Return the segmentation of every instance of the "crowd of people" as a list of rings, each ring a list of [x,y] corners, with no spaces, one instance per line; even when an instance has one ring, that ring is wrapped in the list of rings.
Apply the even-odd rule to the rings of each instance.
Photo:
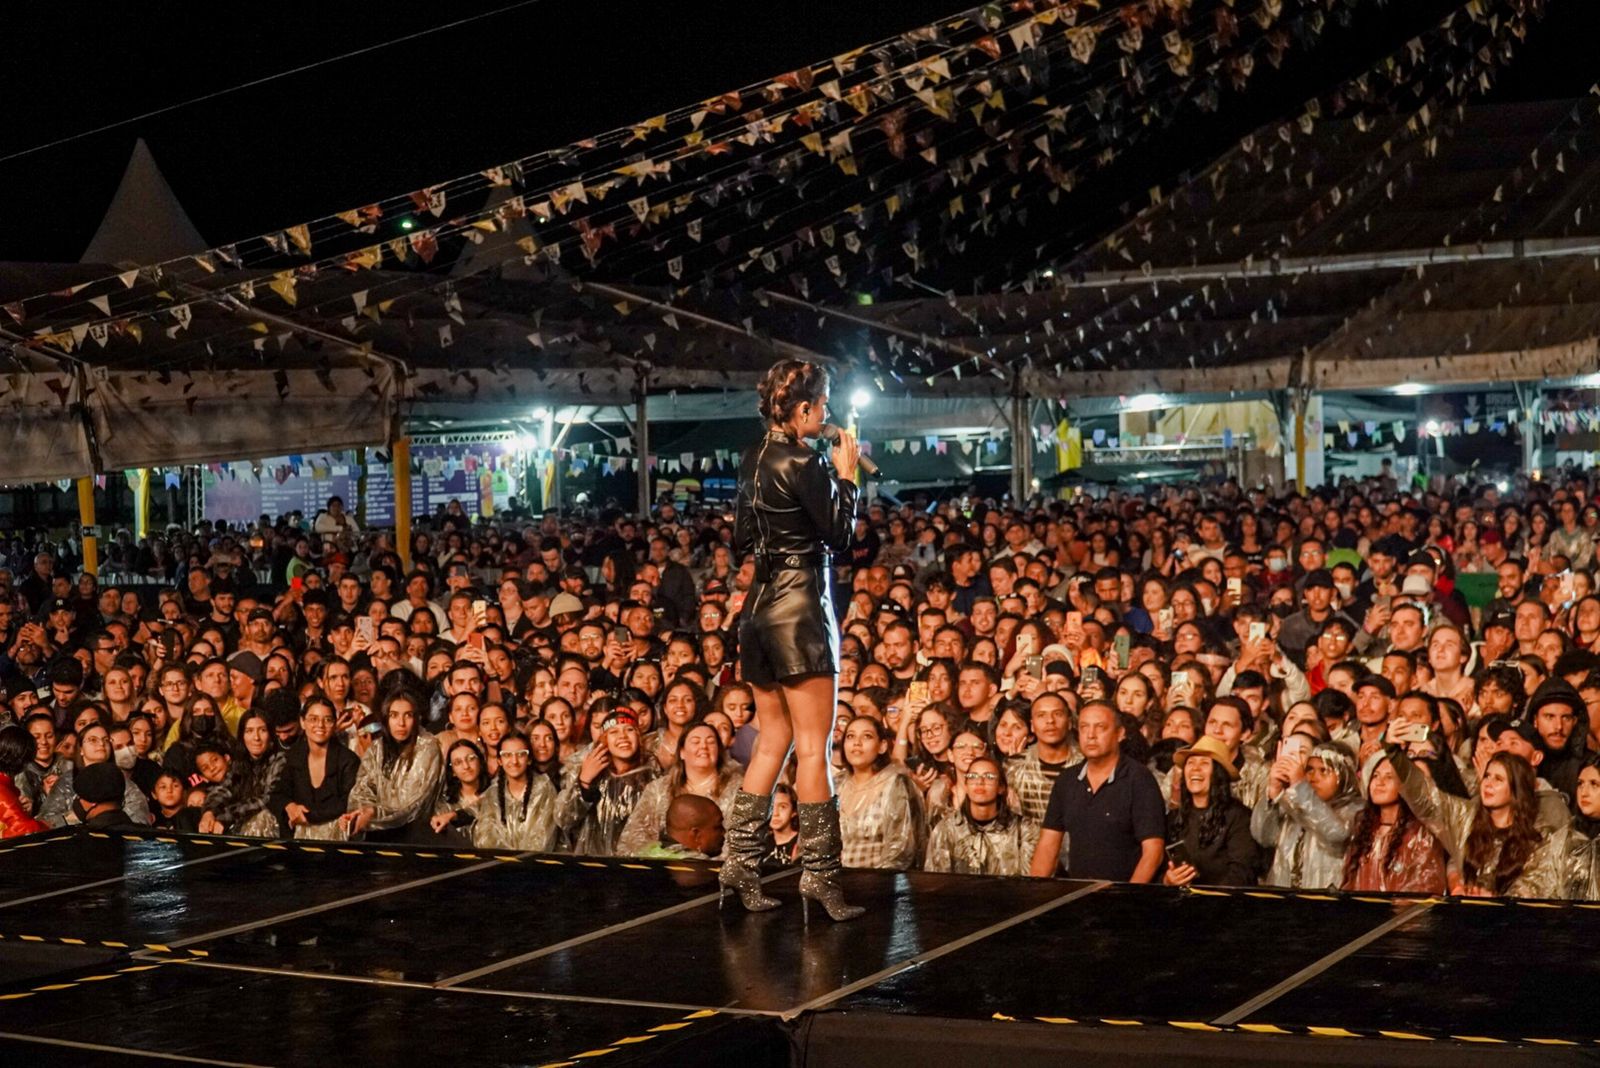
[[[1424,491],[1375,477],[1299,495],[1222,485],[1035,502],[1026,509],[956,498],[924,507],[879,500],[862,508],[848,553],[834,557],[842,655],[833,754],[846,867],[1153,882],[1586,899],[1600,898],[1600,516],[1587,475],[1566,473],[1504,491],[1492,484],[1439,481]],[[457,506],[421,525],[403,565],[391,532],[365,531],[336,498],[322,514],[170,533],[160,545],[112,544],[120,572],[159,580],[135,585],[78,573],[58,548],[12,539],[0,598],[0,833],[137,826],[248,836],[425,843],[600,855],[715,858],[757,734],[753,695],[737,671],[740,612],[754,576],[724,509],[663,503],[650,514],[472,520]],[[763,864],[795,863],[795,796],[779,785]],[[1495,596],[1469,607],[1463,576],[1490,574]]]

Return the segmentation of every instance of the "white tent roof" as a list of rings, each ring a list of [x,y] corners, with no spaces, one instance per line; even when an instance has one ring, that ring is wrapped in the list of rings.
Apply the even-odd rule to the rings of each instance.
[[[79,262],[104,264],[151,263],[205,251],[209,246],[197,230],[158,167],[146,142],[141,138],[136,141],[123,176],[98,229]]]

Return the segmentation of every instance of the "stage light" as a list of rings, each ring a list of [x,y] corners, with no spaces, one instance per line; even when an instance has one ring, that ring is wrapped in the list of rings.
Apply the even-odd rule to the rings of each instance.
[[[1421,383],[1409,382],[1396,385],[1390,391],[1396,395],[1405,396],[1413,396],[1421,394],[1425,391],[1426,387]]]
[[[850,401],[853,408],[858,410],[863,409],[869,406],[872,400],[872,394],[864,388],[858,388],[851,393]]]
[[[1505,493],[1509,491],[1509,482],[1505,480],[1500,480],[1495,482],[1495,486],[1498,492]]]
[[[400,229],[404,231],[410,231],[414,229],[416,224],[414,219],[410,217],[403,217],[399,222]]]
[[[536,420],[544,420],[550,418],[551,414],[550,410],[544,407],[540,407],[533,410],[532,414],[532,418]]]
[[[1437,436],[1441,427],[1437,420],[1430,420],[1425,424],[1425,429],[1428,434],[1432,436]]]

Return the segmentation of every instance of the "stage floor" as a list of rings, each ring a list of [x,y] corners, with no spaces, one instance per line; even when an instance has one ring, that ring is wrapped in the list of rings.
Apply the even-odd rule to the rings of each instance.
[[[847,872],[847,893],[870,910],[859,922],[802,927],[792,872],[767,881],[788,906],[765,915],[719,910],[711,865],[138,834],[53,834],[0,847],[0,1060],[82,1065],[139,1058],[216,1065],[379,1063],[463,1055],[476,1065],[738,1063],[742,1065],[927,1063],[958,1051],[1006,1050],[1009,1064],[1059,1059],[1065,1051],[1108,1052],[1147,1062],[1403,1063],[1575,1062],[1600,1056],[1600,906],[1428,900],[1262,891],[1180,891],[1100,883]]]

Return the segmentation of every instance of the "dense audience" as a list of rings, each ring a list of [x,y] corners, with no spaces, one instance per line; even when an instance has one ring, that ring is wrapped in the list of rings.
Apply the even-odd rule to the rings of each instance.
[[[1024,510],[965,500],[866,506],[847,556],[835,558],[843,654],[833,751],[847,866],[1225,885],[1594,899],[1600,892],[1600,601],[1594,582],[1600,517],[1585,473],[1515,487],[1445,481],[1413,491],[1385,477],[1287,496],[1227,484],[1038,502]],[[7,837],[70,825],[681,858],[714,856],[756,732],[753,691],[738,678],[739,620],[753,565],[737,553],[732,515],[713,508],[472,522],[457,505],[419,526],[404,570],[391,533],[365,531],[336,498],[318,515],[111,540],[100,579],[76,570],[70,547],[11,537],[0,582],[0,829]],[[794,797],[780,786],[765,857],[772,867],[794,863]]]

